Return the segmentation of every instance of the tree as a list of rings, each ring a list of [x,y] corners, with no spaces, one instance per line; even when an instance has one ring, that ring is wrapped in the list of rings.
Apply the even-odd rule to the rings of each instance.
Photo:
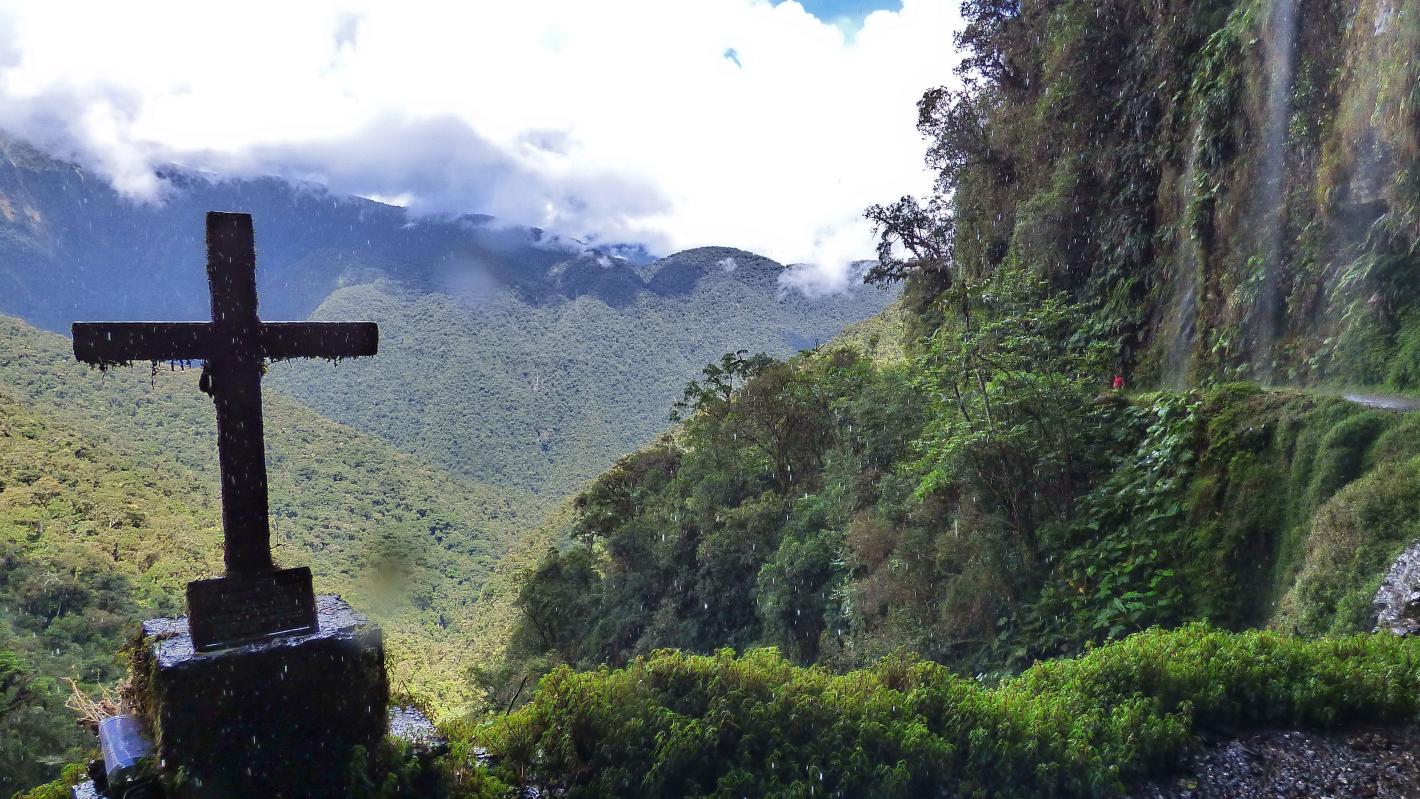
[[[763,352],[749,357],[746,349],[723,355],[718,363],[710,363],[702,369],[703,380],[688,382],[682,397],[674,403],[670,416],[671,422],[679,422],[698,412],[713,412],[728,405],[736,392],[775,360]]]
[[[1063,295],[1051,291],[1045,278],[1025,270],[1002,270],[979,284],[959,283],[942,302],[951,302],[956,313],[932,338],[918,364],[925,390],[938,405],[921,441],[925,471],[919,494],[950,489],[960,494],[964,482],[1006,520],[1029,564],[1039,552],[1037,532],[1044,520],[1069,518],[1091,438],[1099,433],[1090,401],[1112,357],[1113,349],[1090,332],[1086,311]]]
[[[1016,55],[1025,45],[1022,27],[1019,23],[1021,4],[1018,0],[963,0],[961,11],[965,26],[955,39],[958,50],[966,54],[958,67],[958,73],[967,79],[980,78],[1011,89],[1025,89],[1028,81]]]
[[[924,201],[907,195],[888,205],[872,205],[864,214],[874,224],[879,262],[864,276],[867,283],[893,283],[919,273],[933,278],[945,288],[955,279],[953,250],[955,244],[954,197],[963,176],[970,169],[991,169],[997,182],[1008,184],[1015,180],[1013,163],[1002,151],[992,146],[986,123],[990,106],[988,91],[974,83],[961,88],[936,87],[925,92],[918,104],[918,129],[929,142],[926,164],[937,173],[933,196]]]
[[[822,465],[821,459],[829,429],[825,422],[828,412],[828,398],[815,374],[802,374],[792,363],[774,362],[762,366],[736,397],[726,421],[734,436],[741,436],[766,456],[773,470],[775,484],[780,492],[787,492],[794,483],[816,473]]]
[[[864,282],[872,284],[889,284],[905,280],[914,274],[926,273],[944,276],[949,283],[954,227],[946,201],[936,196],[925,205],[916,198],[905,196],[889,205],[873,205],[867,209],[864,216],[874,223],[878,260],[864,276]]]
[[[576,662],[582,657],[583,641],[587,631],[584,626],[596,604],[600,577],[591,548],[583,546],[574,546],[562,552],[552,548],[525,579],[519,591],[516,604],[522,612],[524,624],[519,626],[519,634],[513,645],[522,652],[532,653],[553,650],[566,662]]]
[[[766,639],[784,648],[791,658],[800,663],[813,663],[819,658],[819,639],[825,628],[825,614],[833,581],[842,577],[841,537],[829,531],[819,530],[800,537],[785,537],[773,556],[759,571],[755,595],[758,612]]]

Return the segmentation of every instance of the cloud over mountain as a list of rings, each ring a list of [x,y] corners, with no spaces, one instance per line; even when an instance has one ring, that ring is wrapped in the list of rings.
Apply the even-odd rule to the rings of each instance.
[[[709,2],[535,0],[513,3],[378,2],[367,0],[297,3],[96,5],[82,12],[41,0],[0,2],[0,127],[85,164],[137,199],[160,201],[162,186],[152,170],[168,162],[240,175],[279,174],[436,213],[482,212],[595,242],[640,241],[665,250],[729,242],[785,261],[814,263],[826,289],[845,279],[841,264],[872,254],[863,206],[925,187],[914,105],[922,90],[949,79],[953,58],[949,37],[958,24],[953,0],[906,0],[899,10],[874,11],[856,27],[815,17],[794,1],[724,0]]]

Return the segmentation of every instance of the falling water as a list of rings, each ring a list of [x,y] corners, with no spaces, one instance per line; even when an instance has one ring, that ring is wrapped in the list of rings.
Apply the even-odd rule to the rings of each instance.
[[[1174,278],[1173,300],[1166,326],[1172,335],[1164,366],[1163,383],[1171,388],[1182,390],[1190,386],[1194,352],[1195,324],[1199,286],[1202,276],[1202,254],[1200,245],[1196,237],[1190,208],[1198,191],[1199,161],[1202,150],[1201,124],[1194,124],[1192,131],[1188,159],[1177,186],[1176,195],[1179,199],[1179,241]]]
[[[1274,363],[1274,343],[1281,318],[1280,277],[1283,253],[1285,172],[1287,156],[1286,149],[1295,66],[1297,23],[1296,0],[1273,0],[1270,18],[1264,32],[1264,46],[1268,75],[1260,189],[1261,193],[1257,221],[1260,238],[1263,275],[1256,310],[1257,345],[1252,356],[1258,377],[1265,383],[1271,380]]]

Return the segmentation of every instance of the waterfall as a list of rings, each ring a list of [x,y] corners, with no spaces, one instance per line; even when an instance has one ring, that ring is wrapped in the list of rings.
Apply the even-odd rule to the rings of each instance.
[[[1202,278],[1203,254],[1194,230],[1191,208],[1198,191],[1199,161],[1202,150],[1202,133],[1200,121],[1192,125],[1188,158],[1174,193],[1178,198],[1178,247],[1173,278],[1172,298],[1164,329],[1170,339],[1164,362],[1161,384],[1181,391],[1190,387],[1195,350],[1197,299]]]
[[[1297,17],[1296,0],[1273,0],[1270,18],[1264,30],[1264,48],[1268,77],[1265,112],[1259,208],[1257,216],[1262,274],[1260,290],[1255,311],[1256,341],[1252,356],[1255,373],[1262,382],[1270,382],[1274,365],[1274,346],[1282,308],[1280,276],[1282,270],[1288,130],[1291,112],[1297,42]]]

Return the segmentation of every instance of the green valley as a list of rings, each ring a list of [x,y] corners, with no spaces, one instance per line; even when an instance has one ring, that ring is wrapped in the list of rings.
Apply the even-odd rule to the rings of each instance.
[[[580,294],[540,304],[506,291],[474,298],[409,291],[390,281],[338,289],[312,314],[315,319],[373,319],[381,324],[383,357],[368,363],[295,363],[272,374],[270,383],[327,416],[376,435],[445,468],[487,483],[559,498],[662,431],[671,402],[705,362],[734,349],[764,350],[781,357],[827,341],[848,325],[870,316],[896,294],[869,288],[813,299],[779,285],[786,267],[752,254],[727,248],[704,248],[673,255],[648,266],[649,283],[625,282],[623,295]],[[605,278],[619,270],[582,258],[556,274],[563,287],[576,278]]]
[[[891,303],[900,291],[852,284],[845,291],[809,296],[787,282],[800,269],[731,247],[701,247],[656,259],[634,245],[594,246],[478,215],[417,217],[404,209],[271,178],[221,180],[176,169],[164,173],[165,203],[135,203],[84,170],[0,133],[0,310],[44,329],[67,333],[69,322],[87,319],[192,319],[206,316],[202,242],[195,235],[206,209],[235,208],[252,212],[259,246],[260,313],[263,319],[369,319],[380,323],[383,357],[376,362],[353,361],[334,368],[299,360],[271,373],[269,383],[327,417],[378,436],[403,451],[482,483],[557,500],[663,430],[667,409],[687,379],[725,351],[748,349],[785,357],[824,342]]]
[[[785,360],[725,356],[684,392],[684,427],[621,461],[580,494],[562,540],[526,571],[504,674],[548,674],[525,709],[460,731],[506,755],[497,779],[569,786],[572,796],[662,795],[1111,796],[1141,776],[1172,769],[1205,730],[1414,721],[1408,693],[1390,689],[1416,677],[1409,642],[1375,632],[1374,596],[1393,560],[1420,536],[1420,417],[1344,401],[1341,391],[1413,392],[1411,327],[1420,304],[1416,227],[1420,75],[1413,64],[1420,9],[1414,2],[1032,2],[966,1],[961,81],[926,93],[918,108],[936,192],[868,208],[882,241],[869,281],[906,284],[901,309],[817,352]],[[1289,44],[1281,7],[1305,20]],[[901,346],[884,347],[882,330],[901,331]]]
[[[91,689],[120,677],[115,656],[139,618],[181,611],[182,586],[190,579],[222,572],[215,467],[215,426],[210,399],[196,390],[197,371],[150,370],[147,366],[97,371],[74,363],[67,339],[0,317],[0,547],[4,547],[5,650],[22,698],[5,712],[11,759],[0,765],[0,792],[23,788],[88,744],[61,704],[68,691],[61,678],[72,675]],[[398,689],[453,712],[477,699],[467,673],[493,650],[487,626],[501,621],[479,612],[484,581],[495,565],[541,516],[542,504],[526,494],[489,487],[447,474],[268,391],[266,407],[274,551],[277,561],[312,565],[318,591],[336,592],[372,610],[392,643],[391,680]]]

